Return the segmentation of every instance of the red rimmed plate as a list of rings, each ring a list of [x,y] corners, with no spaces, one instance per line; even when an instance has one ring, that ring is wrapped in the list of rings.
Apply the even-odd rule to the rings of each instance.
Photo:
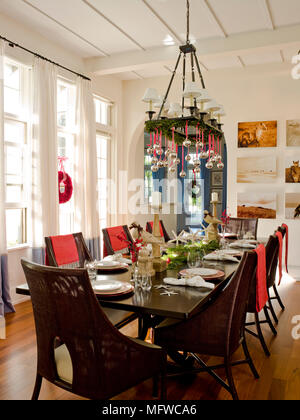
[[[199,274],[194,274],[189,273],[189,269],[182,270],[179,274],[183,276],[187,276],[188,273],[189,275],[189,277],[196,277],[197,275],[202,277],[205,280],[209,280],[217,279],[221,278],[225,276],[225,274],[223,271],[219,270],[210,269],[202,268],[199,269]],[[208,271],[207,272],[207,274],[204,273],[204,270]],[[212,274],[209,274],[209,272],[212,272]],[[201,272],[204,274],[200,274]],[[191,269],[194,270],[196,269]]]
[[[97,283],[93,288],[93,289],[96,295],[102,298],[110,299],[113,298],[121,298],[126,297],[134,292],[134,286],[129,283],[122,283],[121,287],[119,289],[115,290],[111,290],[105,291],[101,290],[97,290]]]

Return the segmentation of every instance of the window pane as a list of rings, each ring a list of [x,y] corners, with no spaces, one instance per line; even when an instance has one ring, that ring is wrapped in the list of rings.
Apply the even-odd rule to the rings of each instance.
[[[6,190],[6,202],[9,203],[20,203],[22,200],[22,185],[7,185]]]
[[[25,134],[26,130],[26,125],[23,123],[18,122],[14,121],[6,120],[4,130],[5,142],[10,142],[23,144],[26,142],[26,138]]]
[[[107,213],[107,204],[106,200],[101,200],[100,198],[99,203],[99,208],[100,216],[101,218],[106,217]]]
[[[58,138],[58,156],[61,157],[66,157],[66,151],[67,143],[66,136],[60,135],[59,133]]]
[[[106,179],[102,180],[104,179],[100,180],[99,181],[99,198],[101,199],[105,199],[106,201],[107,197],[107,181]]]
[[[109,126],[111,125],[111,104],[105,101],[96,98],[94,99],[95,107],[95,113],[96,123]]]
[[[5,86],[4,91],[4,111],[10,114],[18,115],[20,112],[20,91]]]
[[[75,127],[75,112],[76,94],[76,90],[75,86],[70,84],[66,84],[61,81],[58,82],[57,101],[58,122],[58,126],[63,127],[67,127],[73,131]]]
[[[4,75],[4,86],[12,88],[18,90],[20,89],[20,72],[19,68],[15,65],[11,64],[5,64]]]
[[[15,175],[22,176],[23,174],[23,154],[22,149],[15,147],[10,146],[6,146],[5,151],[6,149],[6,174],[9,175]]]
[[[106,160],[102,159],[98,160],[100,161],[100,174],[99,178],[105,179],[106,177],[107,179],[107,164]]]
[[[6,225],[7,241],[7,245],[9,248],[23,243],[25,239],[25,232],[23,232],[23,219],[24,209],[7,209],[6,212]]]

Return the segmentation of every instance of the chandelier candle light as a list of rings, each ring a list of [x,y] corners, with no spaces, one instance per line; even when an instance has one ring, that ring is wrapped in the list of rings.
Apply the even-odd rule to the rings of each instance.
[[[163,99],[153,87],[147,89],[143,98],[144,102],[150,104],[147,112],[149,119],[145,124],[145,130],[154,140],[154,146],[150,145],[147,152],[152,156],[152,171],[157,172],[162,165],[158,162],[164,162],[163,167],[169,167],[170,173],[175,173],[178,165],[182,165],[180,177],[184,178],[187,174],[184,165],[193,164],[194,173],[200,174],[202,161],[206,161],[205,165],[207,169],[223,169],[224,165],[221,154],[222,146],[225,142],[221,119],[226,115],[223,106],[218,104],[209,94],[206,89],[195,47],[190,41],[190,1],[187,0],[187,31],[186,44],[180,47],[179,55],[170,81]],[[183,89],[181,95],[182,103],[168,103],[168,97],[180,62],[183,57]],[[190,57],[192,81],[186,81],[187,57]],[[178,145],[188,149],[188,154],[184,159],[184,149],[180,150],[181,160],[178,154]],[[163,135],[168,140],[164,152],[161,146],[161,139]],[[195,150],[198,158],[191,162],[190,149]],[[201,86],[196,83],[196,70],[200,78]],[[159,109],[157,119],[153,118],[156,112],[152,109]],[[171,148],[169,139],[171,139]]]
[[[160,226],[159,213],[162,208],[161,196],[161,192],[152,192],[152,208],[154,212],[153,235],[156,238],[160,241],[162,240],[160,232]],[[152,243],[153,259],[153,267],[156,272],[162,272],[166,271],[167,267],[167,263],[161,257],[161,247],[159,243]]]

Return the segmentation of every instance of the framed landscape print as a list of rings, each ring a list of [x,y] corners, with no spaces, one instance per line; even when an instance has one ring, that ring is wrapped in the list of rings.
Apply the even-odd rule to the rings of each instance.
[[[288,120],[287,123],[286,142],[287,147],[300,147],[300,119],[298,120]]]
[[[269,147],[277,147],[277,121],[263,121],[261,122],[246,122],[238,123],[238,148],[246,148]]]
[[[275,182],[277,176],[276,157],[271,156],[265,157],[259,157],[249,157],[237,158],[237,183],[270,183]]]
[[[285,198],[285,215],[286,219],[296,219],[300,220],[300,193],[286,193]]]
[[[297,155],[292,156],[294,157],[286,157],[285,174],[285,182],[288,183],[300,183],[300,153]]]
[[[276,212],[277,208],[276,201],[277,197],[276,193],[247,192],[248,193],[238,193],[237,206],[237,217],[242,218],[253,218],[272,219],[276,219]]]

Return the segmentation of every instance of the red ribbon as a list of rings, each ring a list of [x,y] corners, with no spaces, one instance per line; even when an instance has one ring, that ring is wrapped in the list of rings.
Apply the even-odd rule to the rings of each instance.
[[[278,231],[276,233],[277,238],[278,236],[279,246],[279,253],[278,257],[279,263],[279,285],[281,284],[282,276],[282,256],[283,240],[282,233]]]
[[[257,279],[256,288],[256,309],[259,314],[263,308],[264,308],[268,300],[268,295],[266,275],[266,253],[265,248],[263,244],[260,244],[255,250],[257,257],[257,262],[256,281]]]
[[[67,178],[67,177],[64,167],[64,162],[65,162],[69,159],[66,157],[58,157],[59,167],[59,171],[61,171],[62,172],[64,176],[62,182],[65,182]]]
[[[184,147],[182,144],[182,171],[184,171]]]
[[[285,246],[286,244],[285,255],[285,261],[286,271],[288,274],[288,247],[289,231],[288,226],[286,224],[282,224],[282,227],[286,229]]]

